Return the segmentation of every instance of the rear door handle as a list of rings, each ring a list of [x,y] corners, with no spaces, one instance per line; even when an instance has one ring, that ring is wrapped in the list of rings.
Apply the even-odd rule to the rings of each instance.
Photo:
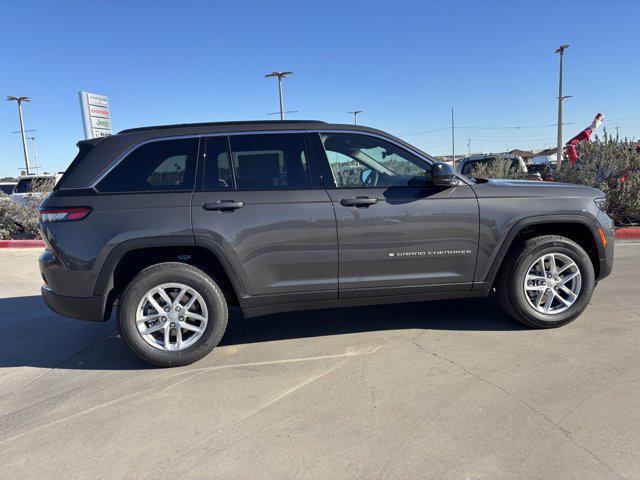
[[[366,207],[377,203],[378,199],[364,196],[363,197],[347,198],[340,200],[341,205],[345,206]]]
[[[244,202],[239,202],[231,200],[221,200],[217,202],[207,203],[202,204],[202,208],[208,211],[228,211],[240,209],[244,206]]]

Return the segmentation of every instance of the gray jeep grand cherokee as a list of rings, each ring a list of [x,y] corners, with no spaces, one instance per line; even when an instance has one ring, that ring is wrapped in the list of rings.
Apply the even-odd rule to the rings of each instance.
[[[396,137],[371,128],[310,121],[238,122],[159,126],[126,130],[110,137],[79,142],[79,153],[53,192],[42,204],[40,228],[47,248],[40,258],[44,300],[56,313],[84,320],[105,321],[116,304],[122,339],[143,359],[156,366],[186,365],[203,357],[219,343],[226,328],[228,305],[239,306],[246,317],[278,312],[319,308],[487,296],[494,289],[507,314],[533,328],[559,327],[575,319],[587,306],[597,281],[609,275],[613,261],[613,223],[604,211],[604,193],[584,186],[539,182],[469,179]]]

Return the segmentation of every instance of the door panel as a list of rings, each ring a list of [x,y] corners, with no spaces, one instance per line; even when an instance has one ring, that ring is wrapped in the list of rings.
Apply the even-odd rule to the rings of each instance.
[[[194,235],[211,238],[222,246],[229,256],[249,295],[254,295],[326,290],[335,294],[326,298],[337,298],[337,280],[338,259],[335,218],[330,199],[325,190],[308,190],[203,192],[194,193],[192,207]],[[223,210],[210,210],[203,208],[204,204],[214,204],[224,201],[243,202],[242,208]]]
[[[202,190],[212,189],[216,191],[196,191],[193,196],[192,211],[194,235],[211,238],[225,249],[249,295],[290,294],[301,292],[316,292],[324,299],[337,299],[338,271],[337,232],[334,212],[330,198],[325,190],[310,188],[309,161],[302,135],[293,133],[239,135],[227,137],[211,137],[206,140]]]
[[[340,267],[339,272],[340,298],[451,290],[471,289],[477,252],[479,215],[477,199],[472,189],[464,184],[454,188],[432,187],[432,163],[390,138],[358,132],[320,132],[321,152],[322,161],[329,167],[335,188],[329,190],[337,218]]]
[[[476,198],[470,187],[464,185],[450,189],[401,187],[377,188],[350,188],[329,190],[336,214],[340,257],[340,270],[339,277],[341,297],[347,297],[342,293],[347,289],[409,286],[431,286],[441,284],[465,284],[457,286],[471,290],[477,252],[478,232],[478,207]],[[378,202],[363,206],[350,206],[347,200],[367,197]],[[389,294],[381,289],[379,295]]]

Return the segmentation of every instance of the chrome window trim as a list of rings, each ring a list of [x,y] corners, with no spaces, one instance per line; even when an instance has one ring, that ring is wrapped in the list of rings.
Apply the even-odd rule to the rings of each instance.
[[[288,129],[286,130],[262,130],[235,132],[223,132],[157,137],[147,139],[134,144],[128,148],[121,154],[100,174],[90,183],[89,188],[96,189],[97,184],[101,181],[132,152],[140,147],[150,143],[164,141],[180,139],[201,138],[225,136],[250,135],[276,134],[305,133],[342,133],[364,135],[384,140],[391,143],[400,148],[406,150],[431,165],[435,163],[434,159],[429,158],[420,153],[409,146],[402,144],[387,136],[365,131],[353,129]]]

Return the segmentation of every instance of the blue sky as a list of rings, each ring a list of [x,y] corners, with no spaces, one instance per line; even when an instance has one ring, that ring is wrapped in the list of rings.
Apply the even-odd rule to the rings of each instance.
[[[449,127],[451,106],[456,110],[456,152],[466,152],[469,137],[472,151],[498,151],[514,148],[541,148],[555,144],[555,126],[517,129],[503,127],[555,124],[558,58],[553,51],[562,43],[572,44],[565,54],[565,94],[573,96],[565,106],[566,139],[590,123],[596,112],[605,112],[607,129],[619,126],[620,135],[640,137],[640,2],[464,1],[452,2],[346,1],[181,2],[152,1],[4,2],[0,29],[1,49],[0,95],[28,95],[34,100],[25,106],[26,129],[36,129],[40,161],[48,171],[64,170],[76,152],[75,144],[83,135],[78,96],[79,89],[104,94],[110,97],[114,130],[152,124],[276,118],[265,114],[277,111],[276,81],[263,76],[274,69],[292,70],[296,74],[285,81],[285,109],[299,111],[288,118],[309,118],[350,123],[349,110],[362,109],[360,123],[389,131],[434,154],[451,154],[450,130],[410,135]],[[16,103],[0,102],[0,176],[15,174],[23,164],[19,130]]]

